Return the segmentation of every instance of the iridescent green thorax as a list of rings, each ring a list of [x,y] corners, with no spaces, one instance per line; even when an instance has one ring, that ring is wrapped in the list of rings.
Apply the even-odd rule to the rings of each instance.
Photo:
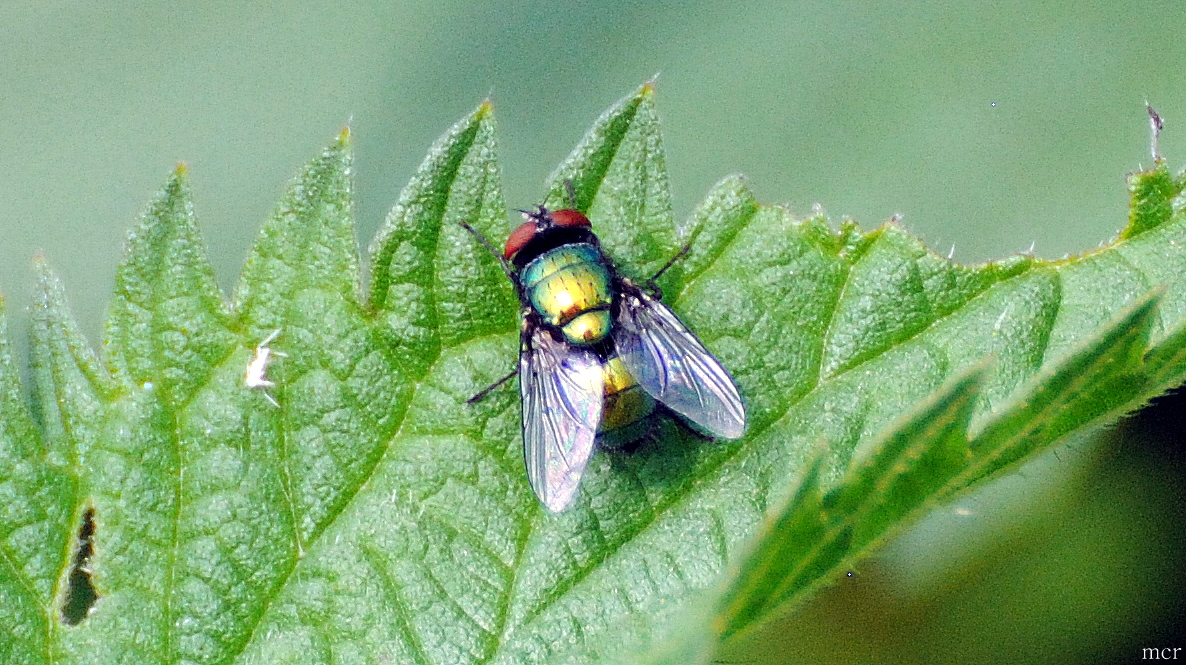
[[[609,333],[611,328],[610,307],[612,300],[610,271],[600,250],[595,245],[584,243],[570,243],[545,252],[524,266],[519,276],[522,287],[528,295],[532,306],[547,324],[560,328],[569,344],[590,345],[602,341]]]

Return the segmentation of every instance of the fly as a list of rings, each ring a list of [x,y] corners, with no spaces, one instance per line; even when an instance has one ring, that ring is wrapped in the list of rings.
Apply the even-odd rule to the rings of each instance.
[[[599,434],[603,439],[628,430],[653,412],[658,402],[699,430],[716,438],[737,439],[744,433],[746,416],[736,385],[721,364],[662,301],[657,288],[644,288],[619,275],[600,245],[587,217],[576,209],[549,210],[541,206],[535,211],[523,211],[526,221],[511,234],[500,254],[483,235],[466,223],[462,225],[496,256],[518,293],[522,309],[520,357],[517,371],[470,399],[472,403],[515,374],[519,375],[524,453],[529,483],[539,500],[552,513],[563,511],[573,500]]]

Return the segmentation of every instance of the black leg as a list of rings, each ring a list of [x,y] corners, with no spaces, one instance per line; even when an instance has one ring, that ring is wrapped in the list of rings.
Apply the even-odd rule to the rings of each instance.
[[[474,404],[482,400],[492,391],[508,381],[513,377],[517,375],[518,370],[516,369],[487,387],[470,398],[466,400],[466,404]]]
[[[645,283],[647,287],[654,295],[658,299],[662,299],[662,292],[657,284],[657,280],[680,259],[684,257],[691,249],[691,242],[684,246],[663,266]]]
[[[504,272],[513,284],[517,283],[512,270],[505,259],[482,233],[463,220],[459,224],[473,235],[495,258],[499,263]]]

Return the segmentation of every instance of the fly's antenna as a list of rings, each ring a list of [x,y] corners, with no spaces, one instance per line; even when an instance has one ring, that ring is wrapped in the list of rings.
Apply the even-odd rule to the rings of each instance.
[[[527,220],[536,222],[538,228],[544,228],[552,223],[548,218],[548,209],[541,204],[536,210],[517,209],[517,211],[523,214]]]
[[[458,223],[473,235],[494,257],[499,263],[502,269],[512,283],[516,283],[513,271],[505,259],[482,233],[465,221],[462,221]]]
[[[549,218],[549,211],[544,205],[539,205],[537,208],[537,212],[532,215],[537,222],[542,222],[551,226],[552,222]]]

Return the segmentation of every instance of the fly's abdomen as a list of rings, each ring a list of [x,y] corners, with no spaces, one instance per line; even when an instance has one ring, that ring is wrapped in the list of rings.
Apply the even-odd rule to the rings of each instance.
[[[635,437],[631,436],[632,430],[622,429],[641,422],[655,410],[655,401],[637,382],[627,369],[618,356],[614,355],[603,364],[604,398],[602,419],[599,430],[600,434],[611,437],[610,441],[619,445]]]
[[[547,324],[559,328],[569,343],[580,345],[590,345],[601,341],[609,334],[612,324],[609,310],[612,300],[609,271],[599,249],[589,243],[565,244],[541,255],[524,267],[520,279],[533,307]]]

